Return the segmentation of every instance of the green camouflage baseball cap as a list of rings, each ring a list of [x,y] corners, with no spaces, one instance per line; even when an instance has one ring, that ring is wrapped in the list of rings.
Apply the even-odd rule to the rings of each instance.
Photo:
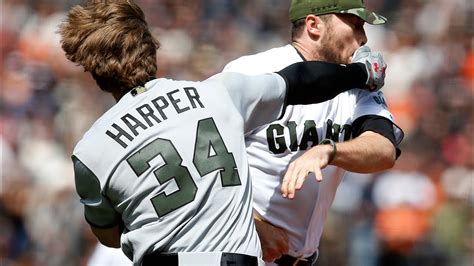
[[[356,15],[368,23],[375,25],[380,24],[384,24],[387,20],[386,18],[373,12],[366,9],[363,0],[292,0],[290,9],[289,13],[290,21],[293,22],[304,18],[308,15],[312,14],[317,15],[321,15],[333,13],[344,13]]]

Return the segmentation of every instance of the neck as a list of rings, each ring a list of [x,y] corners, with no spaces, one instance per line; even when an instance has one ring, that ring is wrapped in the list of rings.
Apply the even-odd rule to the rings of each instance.
[[[126,93],[120,92],[113,92],[112,95],[114,98],[117,103],[125,94]]]
[[[310,61],[314,61],[321,60],[321,58],[317,52],[316,47],[312,47],[311,45],[308,45],[303,42],[299,40],[294,40],[291,44],[304,58],[305,60]]]

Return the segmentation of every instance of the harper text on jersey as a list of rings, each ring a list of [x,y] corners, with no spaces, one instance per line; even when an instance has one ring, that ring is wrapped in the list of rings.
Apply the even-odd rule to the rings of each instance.
[[[125,149],[128,145],[126,141],[130,142],[141,133],[137,129],[145,130],[158,124],[168,119],[165,111],[174,110],[178,115],[192,109],[201,108],[205,108],[201,100],[197,90],[193,87],[186,87],[181,90],[177,89],[155,98],[149,102],[142,105],[121,117],[122,126],[116,123],[112,124],[110,129],[106,131],[106,135],[113,139]]]

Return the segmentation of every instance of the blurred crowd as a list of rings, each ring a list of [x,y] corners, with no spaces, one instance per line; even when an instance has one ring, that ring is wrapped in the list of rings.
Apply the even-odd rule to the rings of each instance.
[[[405,133],[401,156],[393,170],[370,175],[348,174],[339,189],[331,213],[326,224],[317,265],[385,266],[389,265],[464,266],[473,265],[474,236],[474,172],[473,168],[474,126],[473,98],[474,90],[474,3],[468,0],[365,0],[368,7],[389,18],[385,26],[366,26],[370,48],[382,51],[388,64],[386,84],[383,90],[396,121]],[[57,27],[76,0],[0,0],[1,15],[0,46],[0,265],[86,265],[92,255],[96,242],[84,220],[82,207],[75,192],[70,155],[75,144],[85,131],[113,102],[112,98],[99,90],[92,79],[78,67],[66,60],[60,46]],[[200,80],[219,72],[227,62],[238,57],[288,43],[290,38],[290,24],[288,20],[289,0],[136,0],[142,7],[161,45],[158,55],[159,76],[179,79]]]

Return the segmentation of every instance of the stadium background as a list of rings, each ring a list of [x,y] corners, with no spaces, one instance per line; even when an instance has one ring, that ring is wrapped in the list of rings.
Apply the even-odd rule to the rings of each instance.
[[[393,170],[372,175],[349,175],[340,187],[323,235],[320,258],[317,264],[334,266],[419,265],[458,266],[473,265],[474,243],[473,133],[474,129],[473,98],[474,89],[473,2],[469,0],[366,0],[368,6],[389,18],[389,22],[382,27],[366,26],[370,47],[383,52],[388,65],[386,84],[383,90],[397,122],[405,131],[402,156]],[[0,50],[0,153],[1,157],[0,186],[0,265],[85,265],[96,242],[84,221],[81,206],[75,193],[70,156],[74,144],[97,117],[113,103],[113,99],[99,90],[89,76],[64,58],[56,31],[68,8],[78,2],[73,0],[0,0],[1,13]],[[260,51],[287,43],[290,33],[288,14],[289,1],[275,0],[199,0],[195,1],[173,0],[138,0],[162,45],[158,55],[159,76],[197,80],[205,78],[220,71],[225,63],[242,55]]]

